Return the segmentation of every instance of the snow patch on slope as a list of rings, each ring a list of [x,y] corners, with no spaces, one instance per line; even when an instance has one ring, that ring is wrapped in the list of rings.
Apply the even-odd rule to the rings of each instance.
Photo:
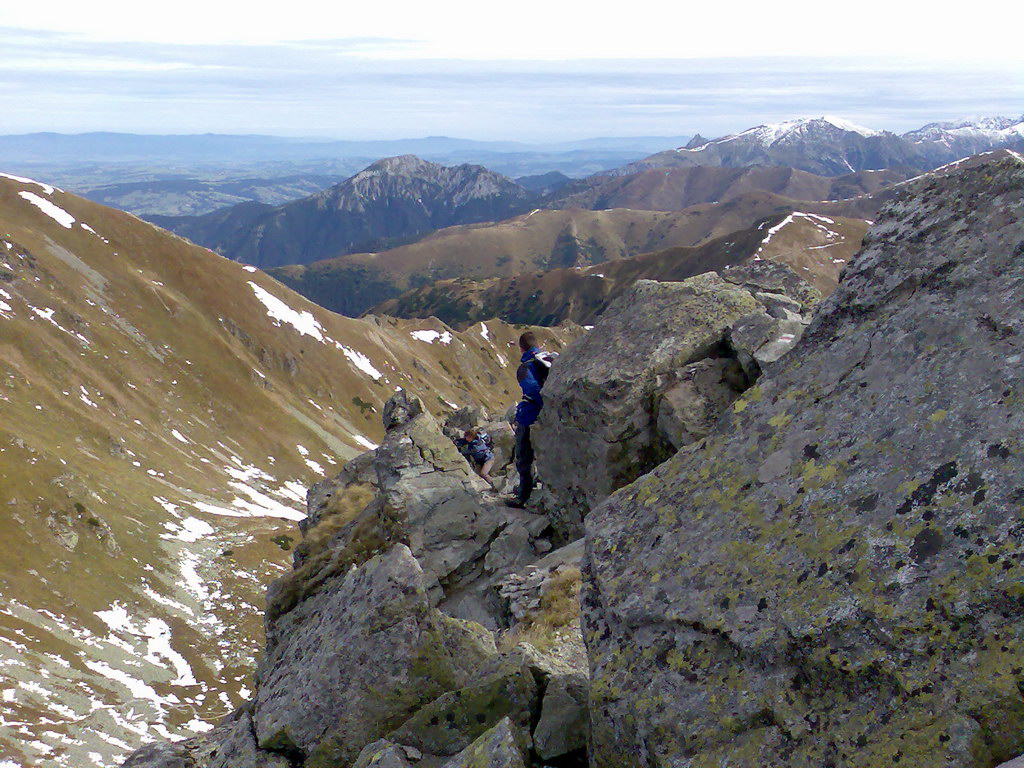
[[[22,191],[18,195],[41,210],[44,214],[48,216],[65,228],[70,229],[76,220],[73,216],[66,211],[50,201],[40,197],[32,192]]]
[[[248,281],[257,298],[266,307],[268,316],[273,320],[275,325],[286,323],[292,326],[302,335],[308,335],[323,343],[325,341],[322,327],[311,312],[294,310],[284,302],[254,282]]]
[[[34,180],[29,178],[4,173],[0,173],[0,177],[6,178],[24,184],[32,184],[40,187],[43,189],[44,193],[49,195],[53,193],[55,188],[51,186]]]
[[[334,341],[335,346],[342,352],[356,368],[365,373],[376,380],[382,379],[383,375],[378,369],[373,366],[370,360],[367,356],[336,341]]]
[[[452,342],[453,338],[452,334],[448,331],[441,332],[429,330],[422,330],[412,331],[410,334],[413,338],[431,344],[438,340],[443,345],[448,345]]]

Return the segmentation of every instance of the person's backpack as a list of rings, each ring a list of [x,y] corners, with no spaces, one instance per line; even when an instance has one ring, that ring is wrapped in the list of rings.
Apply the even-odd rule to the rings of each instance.
[[[538,363],[538,365],[533,366],[533,373],[539,385],[542,389],[549,375],[551,366],[558,356],[557,352],[540,351],[531,361]]]

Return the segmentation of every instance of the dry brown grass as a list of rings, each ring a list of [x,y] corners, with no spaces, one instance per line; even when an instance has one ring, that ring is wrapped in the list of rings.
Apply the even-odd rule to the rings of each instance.
[[[520,643],[525,642],[542,651],[551,648],[558,641],[558,633],[578,620],[580,616],[579,598],[581,585],[581,570],[577,567],[566,567],[554,574],[541,596],[540,607],[537,611],[529,615],[512,630],[501,637],[500,650],[508,651]]]
[[[310,530],[298,549],[304,557],[313,557],[325,549],[329,541],[336,533],[353,520],[364,510],[376,495],[376,487],[367,483],[356,483],[336,491],[325,504],[319,523]]]

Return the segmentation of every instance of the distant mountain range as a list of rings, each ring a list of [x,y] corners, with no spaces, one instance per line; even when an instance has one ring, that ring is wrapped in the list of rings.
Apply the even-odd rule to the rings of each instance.
[[[346,181],[320,193],[267,211],[248,204],[241,216],[232,218],[230,212],[217,212],[196,219],[177,221],[161,218],[153,220],[232,259],[264,267],[303,263],[341,253],[380,248],[387,243],[453,225],[505,219],[530,208],[534,195],[510,179],[480,166],[466,165],[447,167],[407,155],[378,161]]]
[[[55,164],[205,162],[222,164],[234,162],[304,160],[324,158],[376,158],[404,154],[427,156],[449,156],[461,153],[490,153],[494,154],[596,152],[649,153],[690,140],[688,136],[610,137],[557,142],[534,143],[510,141],[480,141],[440,136],[404,139],[359,141],[248,135],[201,134],[191,135],[149,135],[97,132],[81,134],[40,133],[0,136],[0,166],[9,169],[28,163]]]
[[[447,313],[432,286],[438,281],[504,278],[562,268],[574,269],[601,266],[615,261],[670,248],[701,246],[713,240],[756,225],[774,216],[784,216],[796,211],[858,219],[873,218],[886,195],[866,195],[842,202],[802,201],[763,191],[751,191],[717,203],[705,203],[670,212],[621,207],[595,211],[572,208],[561,210],[538,209],[505,221],[447,228],[408,244],[380,252],[348,254],[303,265],[290,265],[269,270],[274,277],[321,305],[343,314],[358,315],[379,303],[415,288],[432,293],[432,300],[413,304],[417,308],[462,322],[462,313]],[[462,289],[452,287],[453,297]]]
[[[750,192],[762,191],[800,200],[824,201],[845,199],[878,192],[915,174],[908,169],[889,169],[878,171],[861,171],[836,177],[821,176],[787,167],[755,165],[738,167],[697,166],[647,169],[625,175],[598,175],[564,184],[545,203],[546,207],[563,209],[576,207],[599,210],[619,207],[671,211],[703,203],[722,202]]]
[[[760,126],[712,141],[697,137],[686,146],[574,181],[557,172],[521,178],[522,184],[484,167],[466,164],[452,168],[408,155],[378,161],[346,181],[306,198],[273,208],[250,203],[192,218],[149,216],[150,220],[232,259],[267,267],[307,263],[349,253],[385,250],[438,229],[454,225],[501,220],[535,208],[677,210],[704,203],[723,202],[751,192],[767,192],[795,200],[826,201],[870,196],[913,176],[976,151],[1024,145],[1024,122],[998,118],[956,123],[935,123],[903,136],[865,128],[832,116]]]
[[[620,176],[652,168],[709,166],[740,167],[755,165],[785,166],[825,176],[835,176],[859,171],[906,168],[924,171],[978,152],[1002,148],[1015,148],[1024,145],[1024,119],[987,118],[951,123],[934,123],[903,135],[866,128],[836,117],[828,116],[814,119],[799,119],[753,127],[742,132],[708,141],[698,136],[685,146],[658,153],[614,171]]]

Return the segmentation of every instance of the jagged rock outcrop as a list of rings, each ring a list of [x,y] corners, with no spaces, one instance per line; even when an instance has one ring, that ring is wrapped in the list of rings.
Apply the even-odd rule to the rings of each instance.
[[[797,348],[731,407],[699,450],[683,451],[594,510],[588,518],[583,613],[591,667],[591,765],[599,768],[645,766],[881,766],[988,768],[1024,751],[1024,606],[1021,599],[1024,478],[1020,436],[1024,427],[1024,310],[1019,297],[1024,278],[1024,164],[1010,160],[915,184],[884,211],[836,293],[825,303]]]
[[[317,593],[268,625],[267,650],[258,670],[254,718],[256,738],[262,748],[305,759],[305,765],[327,767],[355,759],[363,745],[379,737],[446,690],[468,683],[487,659],[496,655],[492,637],[476,624],[450,619],[430,606],[420,565],[405,545],[398,544],[358,568],[329,578]]]
[[[292,768],[289,760],[282,755],[264,751],[258,748],[253,728],[251,704],[240,708],[230,715],[207,736],[194,738],[178,743],[153,743],[138,750],[123,764],[125,768]]]
[[[396,542],[407,543],[423,570],[433,601],[450,615],[480,622],[494,630],[501,610],[494,587],[503,576],[533,559],[550,546],[545,536],[549,526],[547,518],[501,505],[486,483],[478,477],[418,399],[401,390],[387,402],[382,415],[388,431],[380,447],[349,462],[334,480],[317,484],[310,493],[310,513],[303,527],[307,534],[296,550],[296,570],[276,582],[268,592],[268,620],[272,621],[314,590],[331,574],[342,572],[370,552],[382,551]]]
[[[506,718],[493,728],[484,734],[452,760],[446,763],[443,768],[525,768],[523,752],[517,740],[512,723]]]
[[[418,398],[399,390],[381,413],[387,432],[381,446],[350,461],[333,480],[318,483],[307,493],[308,512],[293,571],[268,589],[266,649],[255,678],[255,697],[209,735],[180,745],[152,745],[132,756],[131,768],[348,768],[352,766],[533,766],[533,733],[538,727],[545,757],[578,762],[586,747],[586,673],[578,611],[579,568],[577,547],[538,560],[548,523],[545,518],[498,504],[492,491],[474,473]],[[508,601],[499,591],[504,579],[532,563],[551,576],[540,587],[541,603],[522,618],[538,625],[527,638],[513,633]],[[499,651],[495,641],[501,636],[468,617],[508,631]],[[561,635],[571,635],[571,650],[558,647]]]
[[[786,267],[761,260],[717,272],[706,273],[676,284],[642,280],[609,307],[593,330],[559,357],[544,388],[545,406],[534,433],[539,475],[554,498],[559,534],[569,541],[581,535],[581,521],[592,506],[668,458],[675,450],[706,435],[721,412],[758,377],[762,365],[774,361],[796,343],[820,294]]]

